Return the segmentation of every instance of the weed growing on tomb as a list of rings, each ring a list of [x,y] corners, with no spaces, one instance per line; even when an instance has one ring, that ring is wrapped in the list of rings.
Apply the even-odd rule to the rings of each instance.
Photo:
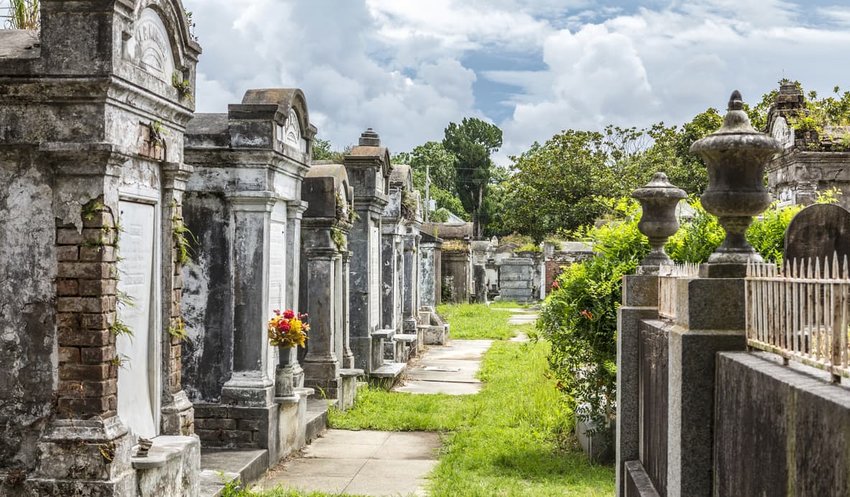
[[[40,4],[39,0],[10,0],[10,16],[8,20],[9,25],[12,29],[33,30],[38,30],[40,27]]]
[[[331,236],[332,240],[339,251],[343,252],[347,250],[347,238],[343,230],[337,227],[331,227]]]
[[[191,82],[183,77],[182,73],[178,71],[175,71],[172,76],[172,85],[177,91],[180,98],[185,100],[190,103],[193,103],[193,97],[191,91]]]
[[[198,242],[197,238],[185,224],[183,218],[176,215],[172,219],[172,234],[176,251],[176,260],[181,265],[185,265],[192,261],[192,244]]]
[[[179,317],[174,320],[174,324],[169,327],[168,331],[169,335],[181,341],[185,340],[188,335],[185,323],[182,318]]]

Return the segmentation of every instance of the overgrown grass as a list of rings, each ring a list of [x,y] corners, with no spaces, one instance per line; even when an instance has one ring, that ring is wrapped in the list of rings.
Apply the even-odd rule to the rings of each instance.
[[[575,446],[572,434],[574,416],[565,406],[548,368],[547,357],[551,346],[545,341],[526,343],[499,341],[486,353],[478,376],[485,384],[480,394],[464,396],[419,395],[371,389],[360,390],[355,408],[345,412],[330,411],[330,423],[333,428],[355,430],[364,429],[394,431],[438,431],[443,433],[444,446],[441,451],[439,464],[430,476],[429,493],[430,497],[611,497],[614,492],[614,473],[612,468],[592,465]],[[510,313],[484,309],[480,306],[446,306],[465,311],[469,320],[479,319],[477,327],[520,328],[507,326]],[[321,493],[301,493],[279,490],[241,495],[234,497],[330,497]],[[454,332],[458,326],[458,316],[448,318]],[[492,339],[492,331],[480,334]]]
[[[437,306],[437,311],[450,325],[450,339],[485,339],[506,340],[515,336],[518,332],[531,330],[532,326],[520,326],[507,324],[511,314],[508,309],[516,309],[521,308],[520,304],[510,302],[500,303],[493,302],[488,306],[480,304],[449,304]]]

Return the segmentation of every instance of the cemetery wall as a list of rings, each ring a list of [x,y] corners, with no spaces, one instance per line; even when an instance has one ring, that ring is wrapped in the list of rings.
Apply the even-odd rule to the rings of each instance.
[[[783,366],[776,358],[760,353],[720,353],[717,360],[717,375],[714,478],[716,495],[723,496],[789,495],[834,496],[850,494],[850,413],[850,392],[845,388],[829,383],[829,375],[808,368]]]

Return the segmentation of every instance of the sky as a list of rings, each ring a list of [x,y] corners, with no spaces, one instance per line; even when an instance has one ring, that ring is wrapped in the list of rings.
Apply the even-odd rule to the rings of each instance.
[[[708,107],[723,108],[734,88],[741,90],[746,101],[756,102],[783,77],[800,81],[806,89],[828,94],[837,85],[850,90],[850,0],[617,0],[182,0],[196,23],[195,31],[204,50],[198,68],[196,108],[200,112],[226,112],[227,104],[238,103],[249,88],[298,87],[306,93],[312,124],[338,149],[356,143],[362,130],[372,126],[392,153],[404,152],[430,140],[441,140],[447,124],[475,116],[498,125],[504,131],[504,144],[496,159],[501,163],[564,129],[600,129],[608,124],[645,127],[659,121],[680,125]]]

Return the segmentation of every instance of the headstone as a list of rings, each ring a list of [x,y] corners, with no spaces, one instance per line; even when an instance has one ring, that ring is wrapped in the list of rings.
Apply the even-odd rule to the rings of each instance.
[[[831,263],[836,253],[841,261],[846,257],[850,257],[850,211],[836,205],[826,204],[816,204],[806,208],[797,214],[788,226],[785,236],[785,246],[784,261],[788,262],[818,259],[822,261],[827,258]]]

